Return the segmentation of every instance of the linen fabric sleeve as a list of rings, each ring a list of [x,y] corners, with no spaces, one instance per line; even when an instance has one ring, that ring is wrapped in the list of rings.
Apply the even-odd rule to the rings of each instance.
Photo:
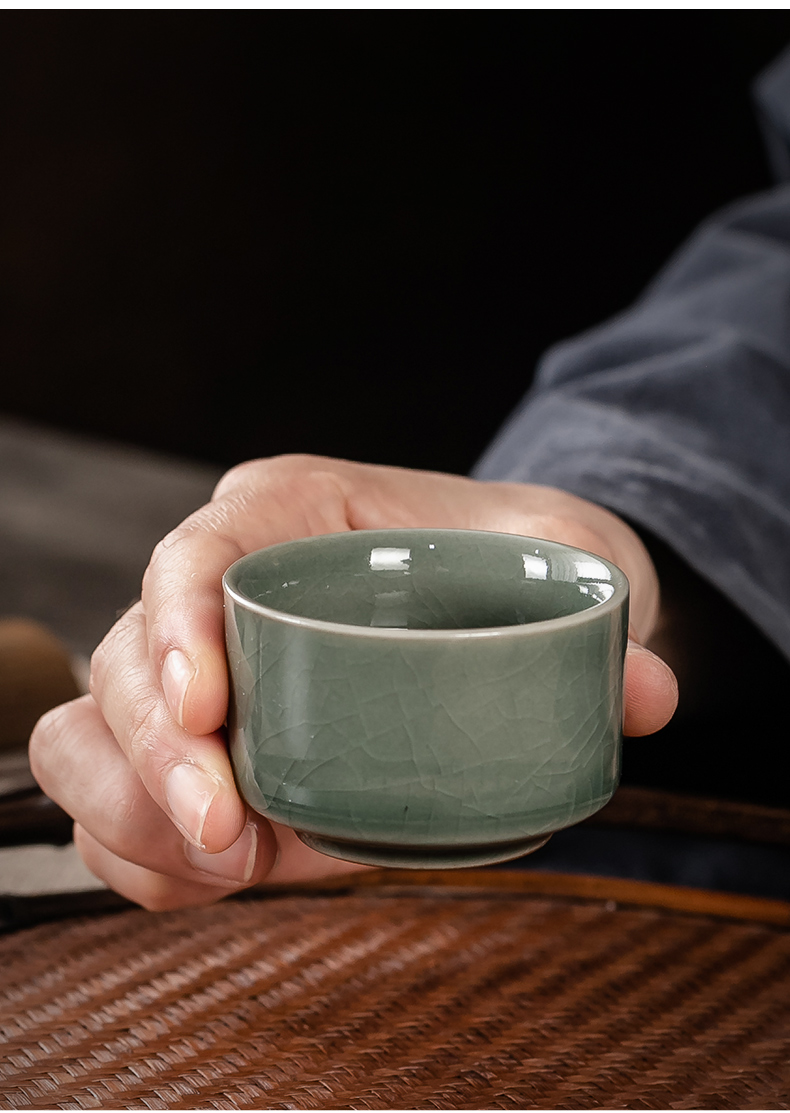
[[[737,605],[790,659],[790,184],[732,205],[704,223],[627,313],[549,351],[541,362],[532,388],[472,473],[480,479],[522,481],[558,487],[605,506],[657,536]],[[781,151],[781,138],[775,128],[776,150]]]

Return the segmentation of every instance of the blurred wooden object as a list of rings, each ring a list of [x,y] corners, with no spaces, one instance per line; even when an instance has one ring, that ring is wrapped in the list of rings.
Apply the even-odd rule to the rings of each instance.
[[[697,836],[741,840],[769,845],[790,845],[790,810],[736,801],[716,799],[635,786],[622,785],[604,808],[584,822],[591,826],[662,830]]]
[[[213,906],[158,913],[120,906],[113,914],[74,905],[72,919],[41,924],[0,937],[0,1108],[141,1109],[787,1109],[790,1090],[790,904],[634,882],[492,871],[435,871],[431,874],[379,871],[285,891],[257,891]],[[113,894],[97,894],[91,901],[112,902]]]
[[[40,623],[23,618],[0,619],[0,752],[25,747],[36,722],[46,711],[79,695],[79,688],[72,670],[70,656],[66,648],[56,636]]]
[[[71,839],[71,820],[58,806],[40,791],[30,769],[27,750],[30,735],[37,721],[46,711],[78,696],[81,691],[73,673],[70,654],[61,641],[42,624],[27,618],[0,619],[0,846],[42,843],[63,844]]]

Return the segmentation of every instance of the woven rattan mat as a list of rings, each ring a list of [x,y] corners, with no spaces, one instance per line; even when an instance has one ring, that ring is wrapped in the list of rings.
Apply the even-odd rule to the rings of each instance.
[[[134,909],[36,926],[0,939],[0,1104],[4,1108],[264,1109],[583,1108],[790,1108],[790,905],[618,882],[579,879],[473,871],[461,878],[385,875],[332,891],[278,891],[197,910],[157,913]]]

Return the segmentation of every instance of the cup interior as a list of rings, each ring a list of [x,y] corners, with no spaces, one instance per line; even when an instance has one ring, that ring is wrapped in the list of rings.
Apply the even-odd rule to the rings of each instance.
[[[622,573],[600,557],[558,543],[513,535],[475,531],[416,529],[408,530],[359,531],[314,537],[280,544],[246,556],[231,567],[225,577],[227,590],[242,604],[262,607],[299,618],[360,627],[417,630],[477,629],[529,624],[577,614],[607,602],[626,581]]]

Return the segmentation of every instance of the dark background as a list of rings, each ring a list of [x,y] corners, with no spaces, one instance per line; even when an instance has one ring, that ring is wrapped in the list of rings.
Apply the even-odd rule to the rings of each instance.
[[[463,472],[468,470],[525,388],[543,349],[625,307],[696,222],[722,203],[771,183],[748,90],[752,77],[790,41],[790,14],[783,12],[95,12],[19,11],[0,13],[0,412],[220,463],[287,450]]]

